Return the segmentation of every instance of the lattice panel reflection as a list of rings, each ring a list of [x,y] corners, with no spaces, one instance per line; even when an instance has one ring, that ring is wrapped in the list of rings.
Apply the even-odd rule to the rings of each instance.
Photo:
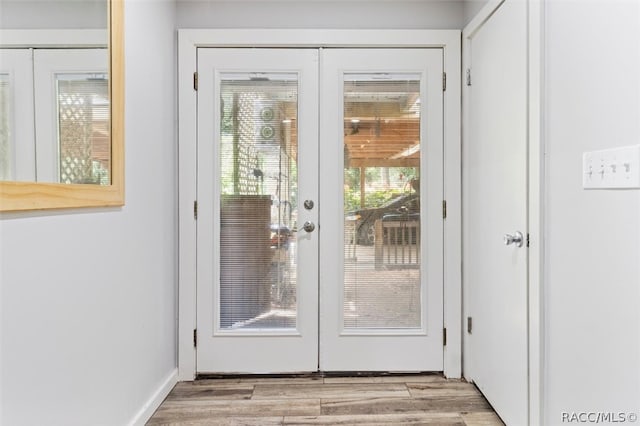
[[[58,115],[59,149],[59,181],[63,183],[108,185],[110,181],[109,177],[110,161],[109,112],[107,98],[107,81],[100,79],[88,79],[84,80],[58,80]]]
[[[237,133],[239,141],[237,147],[237,156],[235,160],[237,165],[237,177],[236,181],[237,187],[236,194],[258,194],[260,189],[259,184],[261,176],[255,171],[259,169],[255,147],[255,128],[256,124],[253,119],[254,113],[254,106],[259,96],[257,93],[242,93],[238,95]]]

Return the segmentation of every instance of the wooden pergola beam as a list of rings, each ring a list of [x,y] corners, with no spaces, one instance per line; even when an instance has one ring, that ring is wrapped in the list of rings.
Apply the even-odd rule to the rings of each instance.
[[[351,168],[380,167],[420,167],[420,158],[411,158],[389,159],[379,159],[373,158],[361,159],[355,158],[357,159],[350,159],[347,165],[346,163],[344,167]]]

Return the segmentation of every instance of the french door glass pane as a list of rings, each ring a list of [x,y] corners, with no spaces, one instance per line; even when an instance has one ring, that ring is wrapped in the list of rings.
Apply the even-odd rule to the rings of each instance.
[[[108,81],[106,74],[56,74],[57,111],[58,123],[59,182],[73,184],[89,184],[110,185],[110,131]]]
[[[220,161],[220,251],[219,322],[221,330],[260,329],[296,329],[297,312],[296,295],[296,241],[295,234],[297,210],[297,120],[298,78],[297,73],[222,73],[220,77],[221,109],[220,142],[218,149]]]
[[[11,132],[10,125],[10,80],[8,74],[0,74],[0,180],[12,180],[12,151],[10,141],[10,136]]]
[[[343,313],[345,329],[415,329],[422,327],[420,264],[421,255],[420,208],[420,76],[412,74],[373,74],[345,74],[344,79],[344,273],[344,298]]]

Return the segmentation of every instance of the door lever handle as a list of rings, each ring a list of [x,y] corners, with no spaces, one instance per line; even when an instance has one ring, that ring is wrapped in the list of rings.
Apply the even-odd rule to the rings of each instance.
[[[523,235],[520,231],[516,231],[513,235],[509,234],[505,234],[503,238],[504,244],[507,245],[515,244],[517,248],[518,247],[522,247],[523,245],[524,239]]]

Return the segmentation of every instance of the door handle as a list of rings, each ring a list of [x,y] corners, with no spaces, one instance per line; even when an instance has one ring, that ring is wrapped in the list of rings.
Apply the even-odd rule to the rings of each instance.
[[[308,233],[310,233],[314,231],[315,229],[315,225],[313,222],[307,221],[303,224],[303,229]]]
[[[507,245],[515,244],[517,248],[518,247],[522,247],[523,245],[524,239],[523,235],[520,231],[516,231],[513,235],[509,234],[505,234],[503,238],[504,244]]]

